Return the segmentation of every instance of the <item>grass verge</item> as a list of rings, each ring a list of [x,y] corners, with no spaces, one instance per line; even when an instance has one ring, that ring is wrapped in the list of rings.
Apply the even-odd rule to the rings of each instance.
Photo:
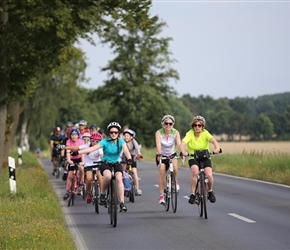
[[[8,167],[3,168],[0,178],[0,249],[76,249],[72,236],[66,226],[64,216],[62,212],[61,207],[53,189],[48,180],[44,171],[33,154],[28,152],[23,152],[23,159],[25,165],[16,168],[17,191],[16,194],[10,194]],[[15,151],[12,155],[17,160],[17,155]]]

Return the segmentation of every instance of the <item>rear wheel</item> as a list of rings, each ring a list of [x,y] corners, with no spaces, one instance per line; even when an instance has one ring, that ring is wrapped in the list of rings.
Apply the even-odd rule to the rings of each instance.
[[[68,201],[68,208],[70,205],[74,205],[75,191],[76,180],[74,177],[71,181],[71,185],[70,190]]]
[[[135,188],[134,179],[134,175],[133,177],[130,173],[129,177],[130,175],[131,184],[131,188],[129,196],[129,201],[133,203],[134,203],[135,199]]]
[[[178,193],[176,187],[176,183],[174,173],[171,173],[171,201],[172,209],[174,213],[177,211],[177,197]]]
[[[56,171],[55,169],[55,174],[56,178],[59,178],[60,174],[61,167],[60,162],[61,164],[60,160],[61,162],[60,157],[59,155],[56,160],[57,162]]]

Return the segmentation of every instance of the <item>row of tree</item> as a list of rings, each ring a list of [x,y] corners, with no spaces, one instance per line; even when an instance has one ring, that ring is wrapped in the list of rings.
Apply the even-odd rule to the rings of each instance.
[[[89,124],[96,123],[104,129],[110,121],[117,121],[123,126],[127,125],[136,131],[139,143],[149,147],[154,146],[154,133],[161,126],[160,121],[165,114],[173,114],[176,119],[176,127],[184,136],[194,115],[203,115],[207,121],[207,128],[216,135],[227,134],[227,139],[232,140],[234,135],[247,135],[256,140],[277,138],[282,139],[289,139],[290,125],[290,112],[289,93],[252,99],[237,98],[232,100],[225,98],[216,100],[207,96],[193,97],[189,94],[179,97],[174,89],[168,85],[170,79],[178,80],[178,72],[171,67],[174,62],[169,51],[170,38],[162,38],[160,34],[166,24],[160,21],[158,16],[150,16],[151,1],[121,1],[116,0],[110,1],[87,0],[77,1],[51,0],[49,4],[43,0],[32,0],[26,3],[15,0],[0,0],[1,31],[0,40],[1,55],[0,60],[0,78],[1,84],[0,103],[0,121],[1,125],[0,138],[0,163],[6,158],[16,136],[18,144],[23,145],[23,138],[28,137],[32,149],[48,147],[48,138],[54,126],[63,126],[69,120],[76,122],[82,119],[87,120]],[[107,72],[107,79],[97,90],[91,90],[80,87],[80,82],[86,81],[85,76],[86,59],[82,51],[73,46],[79,37],[85,37],[90,41],[89,32],[97,33],[102,43],[109,44],[115,57],[101,70]]]

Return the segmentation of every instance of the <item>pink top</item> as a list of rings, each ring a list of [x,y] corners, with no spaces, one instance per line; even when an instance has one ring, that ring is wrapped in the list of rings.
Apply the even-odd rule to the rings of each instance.
[[[76,142],[75,140],[75,142],[70,139],[68,141],[67,139],[66,146],[79,146],[84,144],[84,141],[82,139],[78,138]],[[73,160],[81,158],[81,154],[77,154],[79,155],[73,156],[71,154],[71,159]],[[71,152],[73,152],[72,150]]]

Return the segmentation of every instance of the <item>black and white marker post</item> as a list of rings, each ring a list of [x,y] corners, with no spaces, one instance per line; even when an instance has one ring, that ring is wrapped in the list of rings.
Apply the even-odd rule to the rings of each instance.
[[[9,171],[9,179],[10,187],[10,191],[12,194],[16,194],[16,172],[15,163],[15,159],[11,157],[8,157]]]

